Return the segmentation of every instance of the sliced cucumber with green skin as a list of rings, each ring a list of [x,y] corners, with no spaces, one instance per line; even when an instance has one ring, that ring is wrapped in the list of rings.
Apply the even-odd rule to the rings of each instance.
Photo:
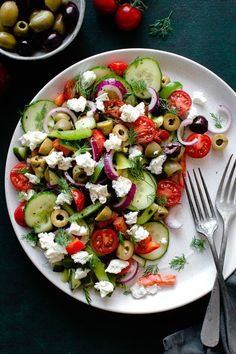
[[[56,202],[57,197],[58,196],[51,192],[48,191],[44,192],[37,193],[30,198],[30,199],[26,204],[24,210],[24,218],[26,223],[29,227],[33,228],[36,233],[45,232],[52,230],[53,226],[51,222],[51,218],[50,217]]]
[[[149,253],[140,255],[144,258],[144,259],[152,261],[159,259],[164,256],[168,248],[169,244],[169,231],[168,229],[163,223],[159,222],[149,222],[144,225],[144,227],[152,236],[152,240],[155,242],[160,243],[160,247],[157,249]]]
[[[73,290],[77,289],[81,284],[81,280],[77,279],[75,279],[75,269],[71,269],[70,271],[70,275],[69,279],[70,289]]]
[[[62,282],[66,282],[65,283],[69,281],[70,277],[70,269],[64,269],[61,275],[61,278]]]
[[[159,207],[156,203],[152,203],[147,209],[145,209],[137,219],[137,224],[142,225],[146,223],[147,223],[147,221],[151,219],[151,218],[155,213],[158,209]]]
[[[90,205],[85,208],[80,212],[76,213],[72,216],[72,221],[76,221],[81,220],[87,217],[96,212],[102,207],[105,205],[103,204],[98,201],[93,204]]]
[[[162,82],[162,74],[159,65],[158,61],[153,58],[145,57],[143,58],[138,58],[133,61],[128,67],[125,72],[125,79],[131,86],[135,95],[140,98],[145,99],[152,97],[147,89],[150,86],[158,92],[160,90]],[[140,86],[144,86],[144,88],[140,88]]]
[[[101,157],[99,161],[94,170],[94,172],[90,178],[90,182],[92,183],[96,183],[98,180],[103,170],[104,166],[104,157]]]
[[[103,264],[99,258],[89,245],[85,249],[92,257],[89,262],[91,268],[99,281],[109,281],[109,278],[106,272],[105,273],[105,268]]]
[[[117,170],[122,169],[120,170],[125,169],[133,167],[132,166],[131,162],[128,159],[122,152],[116,152],[114,158],[115,166]]]
[[[146,260],[139,256],[135,254],[133,254],[131,258],[138,262],[139,263],[141,267],[145,267],[146,265]]]
[[[13,148],[13,151],[15,155],[19,161],[23,161],[26,160],[28,153],[29,150],[28,147],[23,147],[25,146],[19,147],[18,146]]]
[[[109,75],[113,75],[115,73],[112,70],[105,66],[97,66],[90,69],[90,71],[93,71],[96,75],[96,80],[98,80],[105,76]]]
[[[88,138],[92,136],[92,130],[88,128],[79,129],[63,131],[57,130],[50,132],[50,134],[48,134],[48,137],[53,138],[59,138],[59,139],[72,141],[73,140],[80,140]]]
[[[23,113],[21,120],[22,126],[24,132],[31,131],[44,131],[43,128],[43,121],[47,113],[52,109],[57,107],[57,106],[53,101],[47,100],[39,100],[34,102],[27,106]]]
[[[78,130],[86,128],[93,129],[96,127],[96,122],[94,118],[92,117],[83,117],[85,118],[80,118],[75,124],[76,129]]]

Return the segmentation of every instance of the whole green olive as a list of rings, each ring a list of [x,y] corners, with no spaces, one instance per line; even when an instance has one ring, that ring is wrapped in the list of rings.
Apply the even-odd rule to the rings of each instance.
[[[164,116],[164,118],[163,125],[166,130],[170,131],[174,131],[178,129],[180,125],[180,120],[178,116],[174,114],[170,113],[166,113]]]
[[[29,21],[31,21],[34,16],[39,13],[40,10],[37,9],[32,12],[31,13],[29,17]]]
[[[70,130],[72,129],[72,125],[71,122],[65,119],[61,119],[56,123],[54,128],[57,130],[61,130],[65,131],[66,130]]]
[[[36,32],[41,32],[47,30],[53,26],[54,20],[54,16],[52,12],[47,10],[40,10],[39,12],[34,15],[30,21],[29,25],[32,30]]]
[[[212,136],[212,147],[214,150],[218,150],[221,151],[225,149],[228,143],[228,139],[225,134],[216,134]]]
[[[168,209],[163,206],[159,206],[158,210],[156,212],[153,217],[153,218],[155,221],[165,219],[163,218],[167,217],[168,213]]]
[[[0,32],[5,32],[6,30],[6,28],[1,22],[0,20]]]
[[[172,176],[181,171],[182,171],[182,167],[181,167],[180,163],[179,163],[176,161],[168,160],[164,163],[163,168],[164,171],[168,177]]]
[[[66,30],[64,20],[62,14],[58,14],[56,17],[53,27],[53,31],[54,30],[59,33],[59,34],[63,36],[65,34]]]
[[[23,21],[18,21],[15,25],[13,31],[15,36],[18,37],[26,37],[29,31],[29,26],[27,22]]]
[[[77,165],[75,165],[72,171],[72,175],[75,182],[78,183],[82,183],[86,182],[88,178],[86,174],[83,169],[82,169]]]
[[[0,20],[3,26],[12,27],[16,22],[19,14],[19,10],[17,4],[16,5],[15,1],[5,1],[2,5],[0,9]]]
[[[54,120],[57,122],[61,120],[62,119],[69,121],[70,120],[70,116],[67,114],[63,112],[57,112],[54,117]]]
[[[145,156],[149,158],[157,157],[162,150],[161,146],[157,143],[153,141],[149,143],[146,147],[145,152]]]
[[[56,12],[61,5],[62,4],[62,0],[45,0],[44,3],[45,1],[45,6],[49,8],[51,11]]]
[[[16,41],[15,37],[11,34],[7,32],[0,32],[0,48],[1,48],[5,49],[10,50],[14,49],[16,45]]]
[[[116,251],[116,254],[118,258],[123,260],[127,260],[131,258],[134,252],[134,247],[133,243],[128,240],[124,240],[124,241],[121,245],[120,243]]]
[[[170,78],[166,75],[163,75],[162,78],[162,87],[164,87],[170,82]]]

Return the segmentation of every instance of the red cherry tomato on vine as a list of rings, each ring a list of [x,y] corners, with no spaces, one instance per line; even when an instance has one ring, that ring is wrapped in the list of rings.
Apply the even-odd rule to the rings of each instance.
[[[27,171],[29,167],[28,166],[25,162],[19,162],[21,163],[17,163],[13,168],[10,173],[10,178],[11,182],[16,189],[21,191],[30,189],[31,187],[32,189],[32,185],[27,177],[26,177],[23,172],[25,169],[27,173]]]
[[[192,104],[192,101],[190,96],[185,91],[181,90],[176,90],[169,96],[168,101],[170,106],[177,109],[177,114],[182,118],[184,118],[189,110]]]
[[[128,65],[128,64],[122,61],[115,61],[117,62],[113,62],[108,65],[108,69],[109,68],[114,71],[117,75],[122,76],[123,76],[125,70],[127,69]]]
[[[196,138],[199,140],[194,144],[190,146],[186,146],[186,154],[194,158],[202,158],[206,156],[209,152],[211,148],[211,140],[209,136],[205,134],[199,134],[193,133],[185,140],[189,142]]]
[[[135,133],[137,134],[136,143],[145,144],[149,143],[154,139],[154,135],[155,137],[157,131],[155,123],[149,118],[145,116],[140,116],[134,123],[133,128]]]
[[[136,7],[134,7],[130,4],[126,3],[119,7],[116,13],[116,23],[119,28],[125,31],[133,30],[134,29],[140,24],[142,17],[142,13],[140,9]]]
[[[106,228],[108,229],[99,229],[94,232],[93,233],[90,241],[91,245],[95,252],[99,255],[104,255],[112,253],[118,246],[119,241],[116,232],[111,229]]]
[[[20,225],[24,227],[26,226],[26,225],[24,217],[24,209],[26,202],[22,202],[16,209],[14,213],[14,217],[16,222]]]
[[[93,0],[93,3],[96,9],[100,12],[105,15],[109,15],[115,13],[116,10],[118,6],[115,0]]]

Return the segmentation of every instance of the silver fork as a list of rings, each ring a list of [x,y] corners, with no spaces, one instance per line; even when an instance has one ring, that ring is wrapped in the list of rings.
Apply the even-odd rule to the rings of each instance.
[[[226,249],[228,236],[228,230],[230,222],[232,219],[232,217],[236,215],[236,203],[235,199],[236,193],[236,179],[235,175],[236,161],[235,159],[230,170],[230,166],[233,155],[231,155],[225,168],[223,172],[221,180],[218,189],[215,202],[216,208],[222,219],[223,223],[223,227],[222,240],[220,250],[220,269],[223,270]],[[217,278],[216,278],[204,319],[201,331],[201,340],[203,344],[209,347],[214,347],[218,344],[219,340],[220,316],[220,293],[219,284]]]
[[[188,172],[188,174],[190,189],[186,181],[185,183],[186,191],[190,207],[194,221],[196,230],[206,238],[213,256],[217,272],[217,277],[220,290],[222,296],[225,320],[227,339],[230,353],[236,353],[236,313],[230,299],[228,291],[223,276],[221,267],[213,237],[214,233],[218,226],[217,218],[204,180],[200,169],[198,168],[201,183],[200,183],[194,170],[193,171],[195,182],[197,188],[196,189]]]

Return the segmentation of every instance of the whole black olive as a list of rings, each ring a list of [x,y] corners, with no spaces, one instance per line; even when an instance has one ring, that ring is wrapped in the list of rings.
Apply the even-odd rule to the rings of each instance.
[[[178,142],[171,142],[167,144],[166,144],[164,148],[164,150],[165,154],[169,157],[174,157],[178,156],[181,150],[181,144]]]
[[[63,40],[62,36],[55,32],[51,32],[45,40],[43,46],[47,51],[51,51],[55,49],[61,45]]]
[[[79,16],[79,11],[77,6],[72,2],[69,2],[64,6],[63,11],[63,18],[66,24],[67,28],[71,30],[76,26]]]
[[[19,40],[17,44],[17,53],[22,56],[31,56],[33,53],[33,49],[31,45],[31,42],[27,39],[22,39],[24,40]]]
[[[208,130],[208,123],[207,119],[203,116],[199,115],[194,118],[192,123],[193,124],[189,125],[190,130],[196,133],[203,134]]]

